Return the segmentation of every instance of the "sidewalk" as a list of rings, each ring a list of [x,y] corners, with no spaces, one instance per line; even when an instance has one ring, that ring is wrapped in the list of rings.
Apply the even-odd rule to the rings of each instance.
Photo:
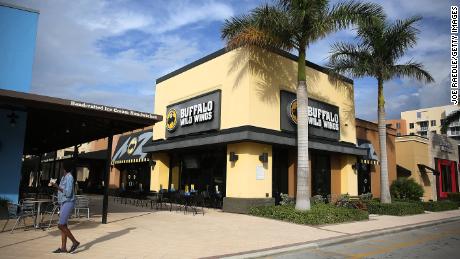
[[[101,207],[100,196],[92,200],[93,207],[90,221],[80,219],[71,223],[71,230],[82,244],[75,254],[55,254],[49,253],[60,245],[60,233],[55,226],[48,231],[17,229],[12,235],[8,232],[0,233],[0,253],[2,258],[60,258],[64,257],[81,258],[184,258],[219,257],[267,250],[281,247],[291,249],[301,245],[307,245],[322,241],[334,240],[355,234],[370,233],[382,229],[403,227],[408,225],[430,223],[460,217],[460,210],[402,217],[388,216],[371,216],[369,221],[315,227],[299,225],[273,220],[244,215],[225,213],[218,210],[207,210],[205,215],[194,215],[181,212],[157,211],[144,208],[114,204],[110,200],[109,209],[109,224],[102,225],[99,212]],[[4,223],[0,222],[2,228]]]

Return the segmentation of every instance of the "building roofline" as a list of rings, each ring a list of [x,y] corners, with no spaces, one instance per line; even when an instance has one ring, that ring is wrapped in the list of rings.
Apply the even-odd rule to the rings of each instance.
[[[40,11],[26,7],[20,6],[13,4],[8,3],[0,2],[0,6],[4,6],[4,7],[16,9],[24,11],[31,12],[35,13],[40,14]]]
[[[195,61],[156,79],[156,84],[160,83],[164,81],[182,73],[204,63],[227,53],[233,50],[231,49],[223,48]],[[324,73],[329,74],[334,73],[330,69],[311,62],[306,59],[306,66],[317,70]],[[294,61],[298,60],[297,56],[283,50],[277,49],[270,49],[269,51]],[[349,78],[339,74],[337,74],[337,78],[348,83],[353,84],[353,80]]]
[[[458,106],[454,104],[444,104],[446,105],[441,105],[437,106],[427,107],[416,109],[411,110],[401,111],[401,115],[402,113],[415,112],[422,111],[432,109],[441,108],[445,108],[454,106]],[[460,107],[459,108],[460,110]]]

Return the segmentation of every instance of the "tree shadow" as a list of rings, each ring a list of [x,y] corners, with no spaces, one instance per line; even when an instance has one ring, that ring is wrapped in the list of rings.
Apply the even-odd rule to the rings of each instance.
[[[100,243],[114,239],[127,234],[131,231],[135,229],[137,229],[133,227],[131,227],[129,228],[113,232],[111,232],[103,236],[97,238],[92,241],[89,242],[82,245],[74,252],[75,254],[78,253],[83,252],[90,249],[93,246],[99,243]]]
[[[270,103],[274,105],[279,105],[280,97],[280,90],[285,90],[296,93],[297,84],[297,57],[285,51],[272,49],[265,49],[254,47],[237,48],[227,75],[234,74],[236,78],[233,88],[239,87],[244,80],[249,80],[250,84],[255,84],[255,86],[249,85],[249,87],[254,87],[258,97],[261,101]],[[335,73],[331,70],[311,63],[307,61],[306,72],[307,73],[306,82],[310,98],[340,107],[341,123],[341,139],[346,138],[350,130],[346,130],[346,123],[354,125],[355,116],[354,97],[353,85],[342,76]],[[332,97],[327,95],[325,90],[323,84],[328,82],[337,91],[339,96],[343,96],[347,100],[351,102],[340,103]],[[326,81],[321,78],[324,76],[328,77]],[[248,75],[251,78],[247,79]]]

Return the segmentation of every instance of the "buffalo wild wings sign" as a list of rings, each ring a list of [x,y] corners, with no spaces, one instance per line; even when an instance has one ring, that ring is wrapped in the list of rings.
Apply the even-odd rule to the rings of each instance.
[[[220,123],[221,91],[214,91],[209,93],[195,97],[191,99],[171,105],[167,107],[166,122],[166,137],[171,137],[206,131],[218,129],[220,128]]]
[[[340,134],[340,126],[339,107],[332,105],[309,98],[308,103],[308,113],[309,135],[339,140]],[[280,95],[281,99],[281,130],[295,132],[297,123],[297,104],[296,95],[293,93],[285,91],[281,91]]]

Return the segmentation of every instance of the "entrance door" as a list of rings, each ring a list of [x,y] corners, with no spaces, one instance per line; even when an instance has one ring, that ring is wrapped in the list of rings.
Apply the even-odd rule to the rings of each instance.
[[[326,154],[312,154],[311,162],[312,170],[312,196],[317,195],[328,196],[331,192],[331,177],[330,160],[330,156]]]
[[[275,203],[277,204],[281,201],[280,195],[281,193],[286,194],[288,193],[288,150],[286,149],[273,148],[272,181],[272,192],[275,199]]]
[[[441,159],[437,159],[438,171],[441,173],[437,176],[438,188],[438,197],[441,198],[447,198],[447,193],[450,192],[455,192],[457,191],[457,187],[456,182],[457,182],[456,171],[456,163],[453,161]]]
[[[369,193],[371,192],[371,182],[370,165],[366,164],[360,164],[362,163],[358,164],[358,195]]]

